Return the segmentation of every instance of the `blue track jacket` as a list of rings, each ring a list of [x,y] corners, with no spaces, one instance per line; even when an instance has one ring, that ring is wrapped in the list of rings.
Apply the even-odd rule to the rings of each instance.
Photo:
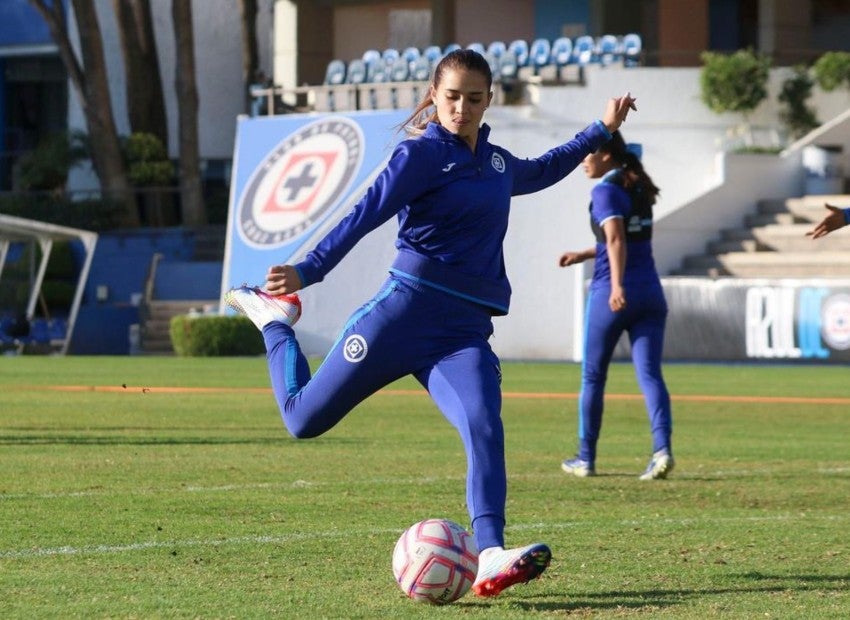
[[[475,154],[464,141],[436,123],[429,123],[422,136],[402,141],[395,149],[386,167],[348,215],[338,223],[296,267],[304,287],[322,280],[356,244],[360,239],[395,215],[398,219],[397,256],[390,270],[394,274],[486,306],[495,315],[508,314],[511,290],[505,268],[502,244],[507,230],[511,196],[532,193],[553,185],[575,169],[585,156],[610,139],[610,133],[601,121],[595,121],[572,140],[554,148],[535,159],[521,159],[488,141],[490,129],[485,123],[481,126]]]

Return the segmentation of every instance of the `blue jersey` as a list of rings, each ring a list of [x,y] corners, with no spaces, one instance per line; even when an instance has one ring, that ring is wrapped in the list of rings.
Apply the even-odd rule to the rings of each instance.
[[[641,192],[637,187],[629,191],[624,187],[622,173],[618,168],[605,175],[592,190],[590,207],[591,225],[597,239],[596,252],[592,286],[610,286],[610,266],[603,226],[606,221],[612,218],[623,218],[626,237],[626,262],[622,285],[641,284],[659,281],[654,261],[651,244],[653,219],[652,199]]]
[[[475,152],[461,139],[436,123],[430,123],[420,137],[405,140],[396,147],[386,167],[352,211],[296,266],[304,287],[321,281],[355,245],[362,237],[394,216],[398,218],[397,255],[390,271],[394,274],[486,306],[494,316],[508,313],[511,290],[505,268],[502,244],[507,230],[511,197],[534,192],[553,185],[575,169],[585,156],[610,139],[610,134],[600,121],[596,121],[570,141],[548,151],[538,158],[521,159],[488,141],[490,129],[485,123],[480,129]]]

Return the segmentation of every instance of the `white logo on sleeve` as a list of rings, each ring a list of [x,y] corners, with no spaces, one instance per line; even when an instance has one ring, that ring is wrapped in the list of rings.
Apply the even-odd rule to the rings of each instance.
[[[366,340],[361,336],[357,334],[353,334],[346,339],[343,346],[343,355],[345,360],[352,363],[356,363],[362,361],[368,353],[368,346]]]
[[[447,172],[449,172],[456,164],[456,162],[452,162],[442,169],[442,171]]]
[[[504,159],[500,153],[494,152],[492,156],[491,161],[493,167],[497,172],[502,173],[505,171],[505,163]]]

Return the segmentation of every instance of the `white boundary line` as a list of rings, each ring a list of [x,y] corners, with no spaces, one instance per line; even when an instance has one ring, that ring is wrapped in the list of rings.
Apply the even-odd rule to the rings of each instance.
[[[391,528],[375,528],[371,529],[332,530],[330,531],[272,536],[246,536],[205,540],[193,539],[166,541],[151,541],[118,545],[66,546],[47,548],[0,550],[0,559],[29,559],[60,556],[116,554],[167,548],[208,547],[216,547],[234,545],[249,545],[284,544],[304,540],[361,537],[386,534],[399,535],[403,530]],[[662,525],[690,526],[696,523],[710,522],[714,523],[753,522],[828,521],[850,521],[850,515],[825,515],[789,514],[760,517],[730,517],[689,519],[660,519],[648,516],[640,520],[621,520],[616,523],[623,527]],[[539,523],[520,524],[506,527],[506,531],[539,531],[583,527],[585,523],[571,522],[549,523]]]

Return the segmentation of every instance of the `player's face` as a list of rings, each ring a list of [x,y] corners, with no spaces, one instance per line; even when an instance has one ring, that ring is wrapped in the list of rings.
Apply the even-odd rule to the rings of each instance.
[[[587,155],[582,162],[583,168],[588,178],[599,178],[603,176],[614,167],[614,162],[609,153],[597,151]]]
[[[464,68],[444,70],[440,83],[436,88],[432,87],[431,96],[436,107],[438,119],[442,126],[465,141],[474,149],[483,115],[491,100],[493,94],[489,91],[486,77],[477,71],[471,71]]]

